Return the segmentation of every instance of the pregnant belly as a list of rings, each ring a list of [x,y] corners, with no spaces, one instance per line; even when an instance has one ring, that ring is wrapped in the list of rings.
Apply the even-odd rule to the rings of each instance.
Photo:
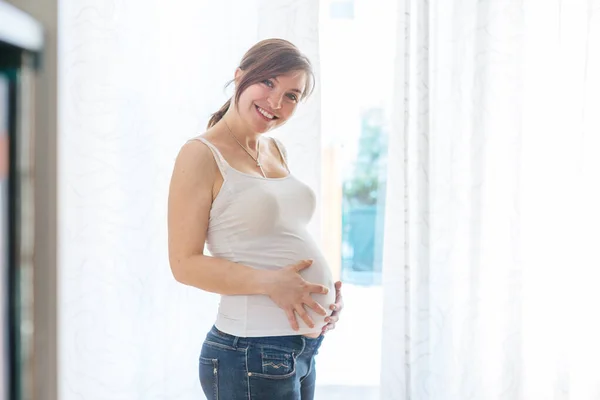
[[[313,257],[313,263],[299,273],[303,279],[310,283],[321,285],[329,289],[327,294],[312,293],[311,297],[328,312],[326,316],[322,316],[321,316],[305,305],[305,307],[315,324],[323,326],[325,317],[330,315],[332,311],[330,307],[335,301],[335,288],[332,275],[327,263],[321,256],[317,257]],[[289,261],[287,265],[292,265]]]
[[[310,283],[322,285],[329,289],[328,294],[321,294],[315,293],[311,294],[314,300],[324,308],[330,314],[331,312],[330,307],[335,301],[335,289],[332,274],[325,260],[319,258],[315,258],[311,266],[301,271],[300,274],[306,281]],[[323,320],[325,317],[318,316]],[[313,317],[312,313],[310,317]]]
[[[322,285],[329,289],[327,294],[312,293],[311,297],[326,311],[326,315],[322,316],[306,305],[304,306],[308,314],[314,323],[314,327],[310,328],[296,313],[296,318],[300,331],[293,331],[285,312],[268,296],[264,295],[234,296],[223,296],[220,308],[220,315],[222,319],[233,325],[242,327],[242,331],[249,336],[291,335],[300,334],[313,337],[319,335],[322,328],[326,325],[325,318],[333,313],[330,307],[335,301],[335,288],[333,278],[327,262],[317,246],[312,240],[297,235],[293,237],[287,236],[288,241],[277,240],[257,242],[255,246],[248,246],[243,250],[237,248],[235,262],[261,269],[276,270],[296,264],[305,259],[313,260],[312,264],[298,273],[309,283]]]
[[[300,317],[296,312],[296,318],[300,329],[300,333],[306,336],[313,337],[319,336],[322,328],[326,325],[325,318],[331,315],[332,311],[330,307],[335,301],[335,288],[331,272],[325,260],[320,257],[312,257],[314,263],[299,273],[307,282],[322,285],[329,289],[328,294],[322,294],[312,293],[311,296],[318,304],[327,311],[325,316],[319,314],[306,305],[304,306],[308,314],[314,323],[314,328],[310,328]],[[266,327],[270,325],[273,330],[286,329],[290,329],[290,334],[294,334],[284,311],[280,308],[267,296],[250,296],[248,299],[248,326],[252,326],[256,330],[261,326]],[[265,314],[271,315],[265,318]],[[290,262],[285,265],[293,264]]]
[[[305,336],[314,337],[319,336],[321,328],[326,325],[325,318],[333,313],[330,307],[335,301],[335,288],[332,275],[328,265],[321,253],[315,251],[312,255],[313,262],[311,266],[301,271],[300,275],[308,282],[322,285],[329,289],[328,294],[320,294],[314,293],[311,295],[314,300],[326,310],[327,314],[323,316],[315,312],[309,307],[305,306],[309,315],[314,322],[319,331]],[[304,325],[299,316],[297,316],[298,321],[301,326]]]

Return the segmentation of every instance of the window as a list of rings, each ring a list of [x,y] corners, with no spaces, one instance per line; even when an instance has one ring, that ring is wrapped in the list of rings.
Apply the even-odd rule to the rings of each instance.
[[[339,326],[328,338],[319,355],[319,378],[316,398],[343,398],[349,400],[379,399],[381,353],[382,299],[382,260],[385,205],[387,144],[390,121],[395,52],[396,18],[395,2],[390,0],[355,1],[349,2],[331,0],[321,2],[320,41],[322,144],[322,182],[323,248],[336,278],[342,280],[345,308]]]

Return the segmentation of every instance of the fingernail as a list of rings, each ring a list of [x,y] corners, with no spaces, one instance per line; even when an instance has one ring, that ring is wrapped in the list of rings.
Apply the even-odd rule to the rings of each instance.
[[[336,306],[334,305],[333,304],[330,308],[333,310],[336,310]]]

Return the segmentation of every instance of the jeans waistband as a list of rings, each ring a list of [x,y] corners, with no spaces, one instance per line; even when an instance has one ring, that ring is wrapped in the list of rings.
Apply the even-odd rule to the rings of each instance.
[[[277,347],[299,351],[316,351],[320,346],[324,336],[322,335],[316,338],[312,338],[301,335],[279,336],[251,337],[240,337],[228,334],[221,331],[213,325],[208,335],[208,339],[217,340],[220,344],[236,348],[246,348],[251,345]]]

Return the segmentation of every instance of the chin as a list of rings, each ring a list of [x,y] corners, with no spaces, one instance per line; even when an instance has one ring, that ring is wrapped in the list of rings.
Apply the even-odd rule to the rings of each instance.
[[[267,126],[268,127],[263,126],[265,125],[261,126],[254,125],[254,129],[253,130],[257,133],[262,134],[267,132],[273,129],[273,127]]]
[[[278,126],[280,125],[278,124],[266,124],[262,121],[253,120],[251,125],[256,133],[265,133],[272,130]]]

